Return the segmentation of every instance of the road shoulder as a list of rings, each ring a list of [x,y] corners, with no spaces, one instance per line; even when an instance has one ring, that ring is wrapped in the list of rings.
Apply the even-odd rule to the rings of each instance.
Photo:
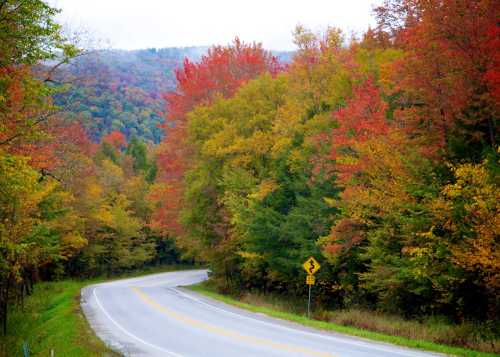
[[[494,354],[475,351],[419,340],[414,340],[397,336],[393,336],[357,328],[339,325],[322,321],[309,319],[303,316],[259,306],[247,304],[229,296],[220,294],[215,292],[204,284],[195,284],[197,285],[186,286],[177,289],[192,294],[199,299],[209,299],[204,302],[214,301],[217,302],[219,308],[226,309],[229,307],[235,307],[243,311],[247,311],[251,317],[257,319],[272,318],[281,323],[296,328],[311,330],[317,333],[325,333],[345,337],[349,337],[358,339],[372,343],[374,341],[391,346],[395,345],[411,349],[437,353],[441,355],[451,355],[469,357],[495,357]]]

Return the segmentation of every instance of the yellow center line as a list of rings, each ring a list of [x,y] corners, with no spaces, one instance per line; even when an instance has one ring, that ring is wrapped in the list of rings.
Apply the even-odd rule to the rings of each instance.
[[[213,333],[259,346],[271,347],[275,349],[296,353],[301,353],[306,355],[322,357],[335,357],[334,355],[324,352],[317,351],[297,346],[274,342],[272,340],[245,335],[243,335],[235,331],[218,327],[214,325],[209,324],[202,321],[193,319],[188,316],[176,312],[161,305],[152,299],[137,287],[130,288],[138,295],[141,300],[158,311],[168,316],[191,326]]]

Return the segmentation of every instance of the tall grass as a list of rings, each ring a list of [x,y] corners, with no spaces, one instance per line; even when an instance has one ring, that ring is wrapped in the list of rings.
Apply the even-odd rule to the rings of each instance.
[[[452,324],[444,318],[438,317],[429,317],[422,320],[424,321],[408,320],[398,316],[385,314],[380,312],[357,309],[348,309],[337,311],[319,311],[313,316],[316,319],[344,326],[350,326],[371,331],[418,340],[430,341],[439,344],[444,344],[452,346],[458,346],[479,351],[494,353],[500,353],[500,338],[493,336],[486,331],[484,326],[466,322],[459,324]]]
[[[41,283],[36,285],[34,294],[26,299],[24,310],[19,306],[12,307],[8,319],[8,328],[7,335],[0,337],[0,357],[22,356],[22,346],[25,341],[29,344],[30,356],[50,356],[50,351],[54,350],[55,356],[76,357],[95,357],[118,356],[107,349],[105,345],[94,335],[87,323],[79,307],[79,299],[80,289],[90,282],[76,281],[53,282]]]

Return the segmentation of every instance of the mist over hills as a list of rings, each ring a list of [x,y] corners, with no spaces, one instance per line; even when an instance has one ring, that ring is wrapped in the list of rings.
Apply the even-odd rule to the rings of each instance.
[[[176,47],[156,49],[156,48],[137,50],[105,50],[93,52],[75,59],[65,68],[63,76],[70,85],[68,90],[56,96],[56,104],[60,105],[66,114],[83,123],[93,141],[99,141],[101,137],[112,131],[117,130],[125,134],[127,138],[137,137],[150,142],[159,143],[164,131],[158,127],[163,121],[165,106],[162,94],[175,89],[175,69],[181,66],[185,58],[195,61],[200,60],[202,55],[206,53],[209,47],[205,46],[197,47]],[[283,62],[289,62],[292,52],[273,52]]]

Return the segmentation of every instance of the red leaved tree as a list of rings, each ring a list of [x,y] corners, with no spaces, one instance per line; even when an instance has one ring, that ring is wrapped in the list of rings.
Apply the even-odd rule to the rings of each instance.
[[[178,215],[182,207],[183,183],[184,174],[188,168],[191,151],[186,142],[187,132],[187,114],[198,105],[209,104],[216,96],[231,97],[241,85],[265,72],[276,74],[281,68],[276,58],[269,52],[264,50],[260,44],[247,44],[236,38],[230,46],[215,46],[209,49],[207,54],[202,57],[199,63],[193,63],[189,59],[185,59],[183,67],[176,71],[177,89],[164,95],[167,105],[166,123],[164,127],[166,134],[157,151],[158,174],[157,179],[158,187],[153,192],[151,197],[159,203],[157,210],[152,223],[154,227],[176,235],[180,234],[182,230],[178,219]]]
[[[334,129],[332,137],[332,157],[336,162],[340,184],[344,183],[351,178],[351,176],[362,169],[363,161],[356,158],[355,153],[353,156],[354,145],[373,138],[387,135],[390,129],[390,125],[385,116],[385,111],[388,105],[382,100],[379,88],[374,83],[371,79],[353,89],[353,97],[348,100],[345,107],[337,111],[334,116],[338,124],[338,128]]]
[[[477,145],[485,143],[494,148],[498,140],[497,124],[494,119],[499,109],[500,62],[499,47],[500,30],[498,24],[500,12],[500,2],[492,0],[388,0],[376,10],[380,29],[391,33],[394,43],[405,50],[405,55],[396,66],[394,73],[395,88],[405,94],[401,98],[401,111],[395,115],[404,117],[410,129],[426,136],[427,141],[431,138],[442,145],[459,135],[465,137],[468,144]]]
[[[102,142],[108,143],[117,149],[121,149],[125,147],[127,144],[124,134],[120,132],[115,130],[102,138]]]

